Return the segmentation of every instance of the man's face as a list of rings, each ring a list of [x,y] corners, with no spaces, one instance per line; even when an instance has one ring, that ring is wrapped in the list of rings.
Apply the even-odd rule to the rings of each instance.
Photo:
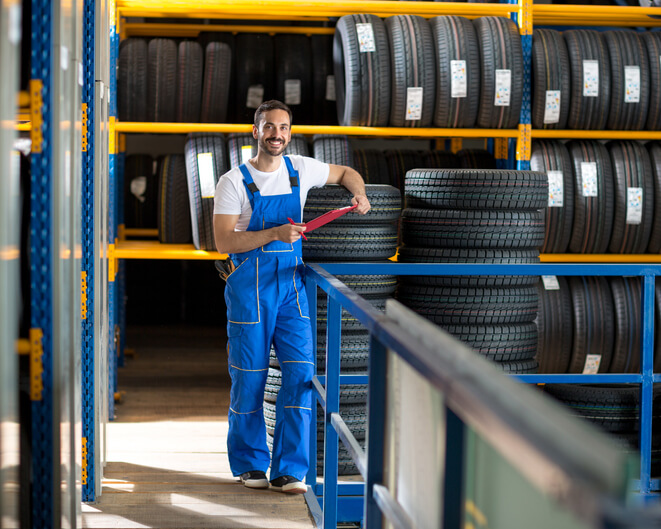
[[[277,156],[283,153],[291,139],[290,122],[288,113],[284,110],[276,109],[264,113],[258,127],[253,126],[253,136],[257,139],[260,150],[273,156]]]

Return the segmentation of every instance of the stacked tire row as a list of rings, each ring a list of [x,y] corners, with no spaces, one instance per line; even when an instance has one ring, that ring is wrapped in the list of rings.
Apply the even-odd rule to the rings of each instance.
[[[538,209],[545,204],[548,195],[546,177],[543,173],[529,171],[481,170],[412,170],[406,175],[406,208],[402,214],[401,231],[403,246],[399,249],[398,261],[421,263],[539,263],[539,251],[544,235],[543,213]],[[401,276],[396,298],[413,310],[442,327],[481,354],[497,363],[507,373],[530,373],[538,371],[534,358],[537,347],[537,330],[534,322],[537,312],[538,296],[534,276]]]

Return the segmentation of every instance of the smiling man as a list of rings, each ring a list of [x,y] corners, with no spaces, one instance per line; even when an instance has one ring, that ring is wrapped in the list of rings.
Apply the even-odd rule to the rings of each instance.
[[[303,156],[282,156],[291,139],[291,110],[280,101],[267,101],[256,110],[252,134],[258,143],[257,155],[239,167],[231,170],[220,178],[216,188],[214,211],[214,233],[217,251],[229,254],[234,271],[227,276],[225,299],[227,307],[228,361],[232,384],[230,396],[228,452],[232,472],[249,488],[269,488],[266,472],[270,463],[270,487],[284,492],[305,493],[306,487],[302,481],[309,467],[309,435],[312,406],[312,379],[314,367],[310,320],[304,285],[304,268],[301,249],[302,213],[309,188],[341,183],[354,195],[351,201],[359,214],[366,214],[370,208],[362,177],[350,167],[328,164]],[[269,455],[262,407],[271,345],[275,350],[282,372],[282,385],[277,400],[272,459]]]

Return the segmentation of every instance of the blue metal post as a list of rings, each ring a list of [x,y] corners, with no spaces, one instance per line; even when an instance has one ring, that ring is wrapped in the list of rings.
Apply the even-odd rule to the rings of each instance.
[[[640,493],[647,496],[650,492],[652,436],[653,394],[654,334],[654,315],[655,275],[649,274],[644,276],[643,291],[643,320],[642,324],[643,336],[643,342],[641,363],[642,369],[642,382],[640,388],[640,447],[641,461],[640,484]]]
[[[315,492],[317,480],[317,412],[318,406],[316,397],[313,397],[310,429],[310,462],[308,472],[306,478],[306,482]],[[314,373],[317,374],[317,285],[316,281],[306,280],[306,291],[308,302],[312,334],[313,354],[315,365]]]

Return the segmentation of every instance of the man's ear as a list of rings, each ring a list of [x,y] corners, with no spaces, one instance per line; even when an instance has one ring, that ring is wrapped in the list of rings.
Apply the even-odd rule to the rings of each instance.
[[[258,139],[258,134],[259,132],[257,126],[256,127],[253,123],[252,135],[253,134],[254,139]]]

